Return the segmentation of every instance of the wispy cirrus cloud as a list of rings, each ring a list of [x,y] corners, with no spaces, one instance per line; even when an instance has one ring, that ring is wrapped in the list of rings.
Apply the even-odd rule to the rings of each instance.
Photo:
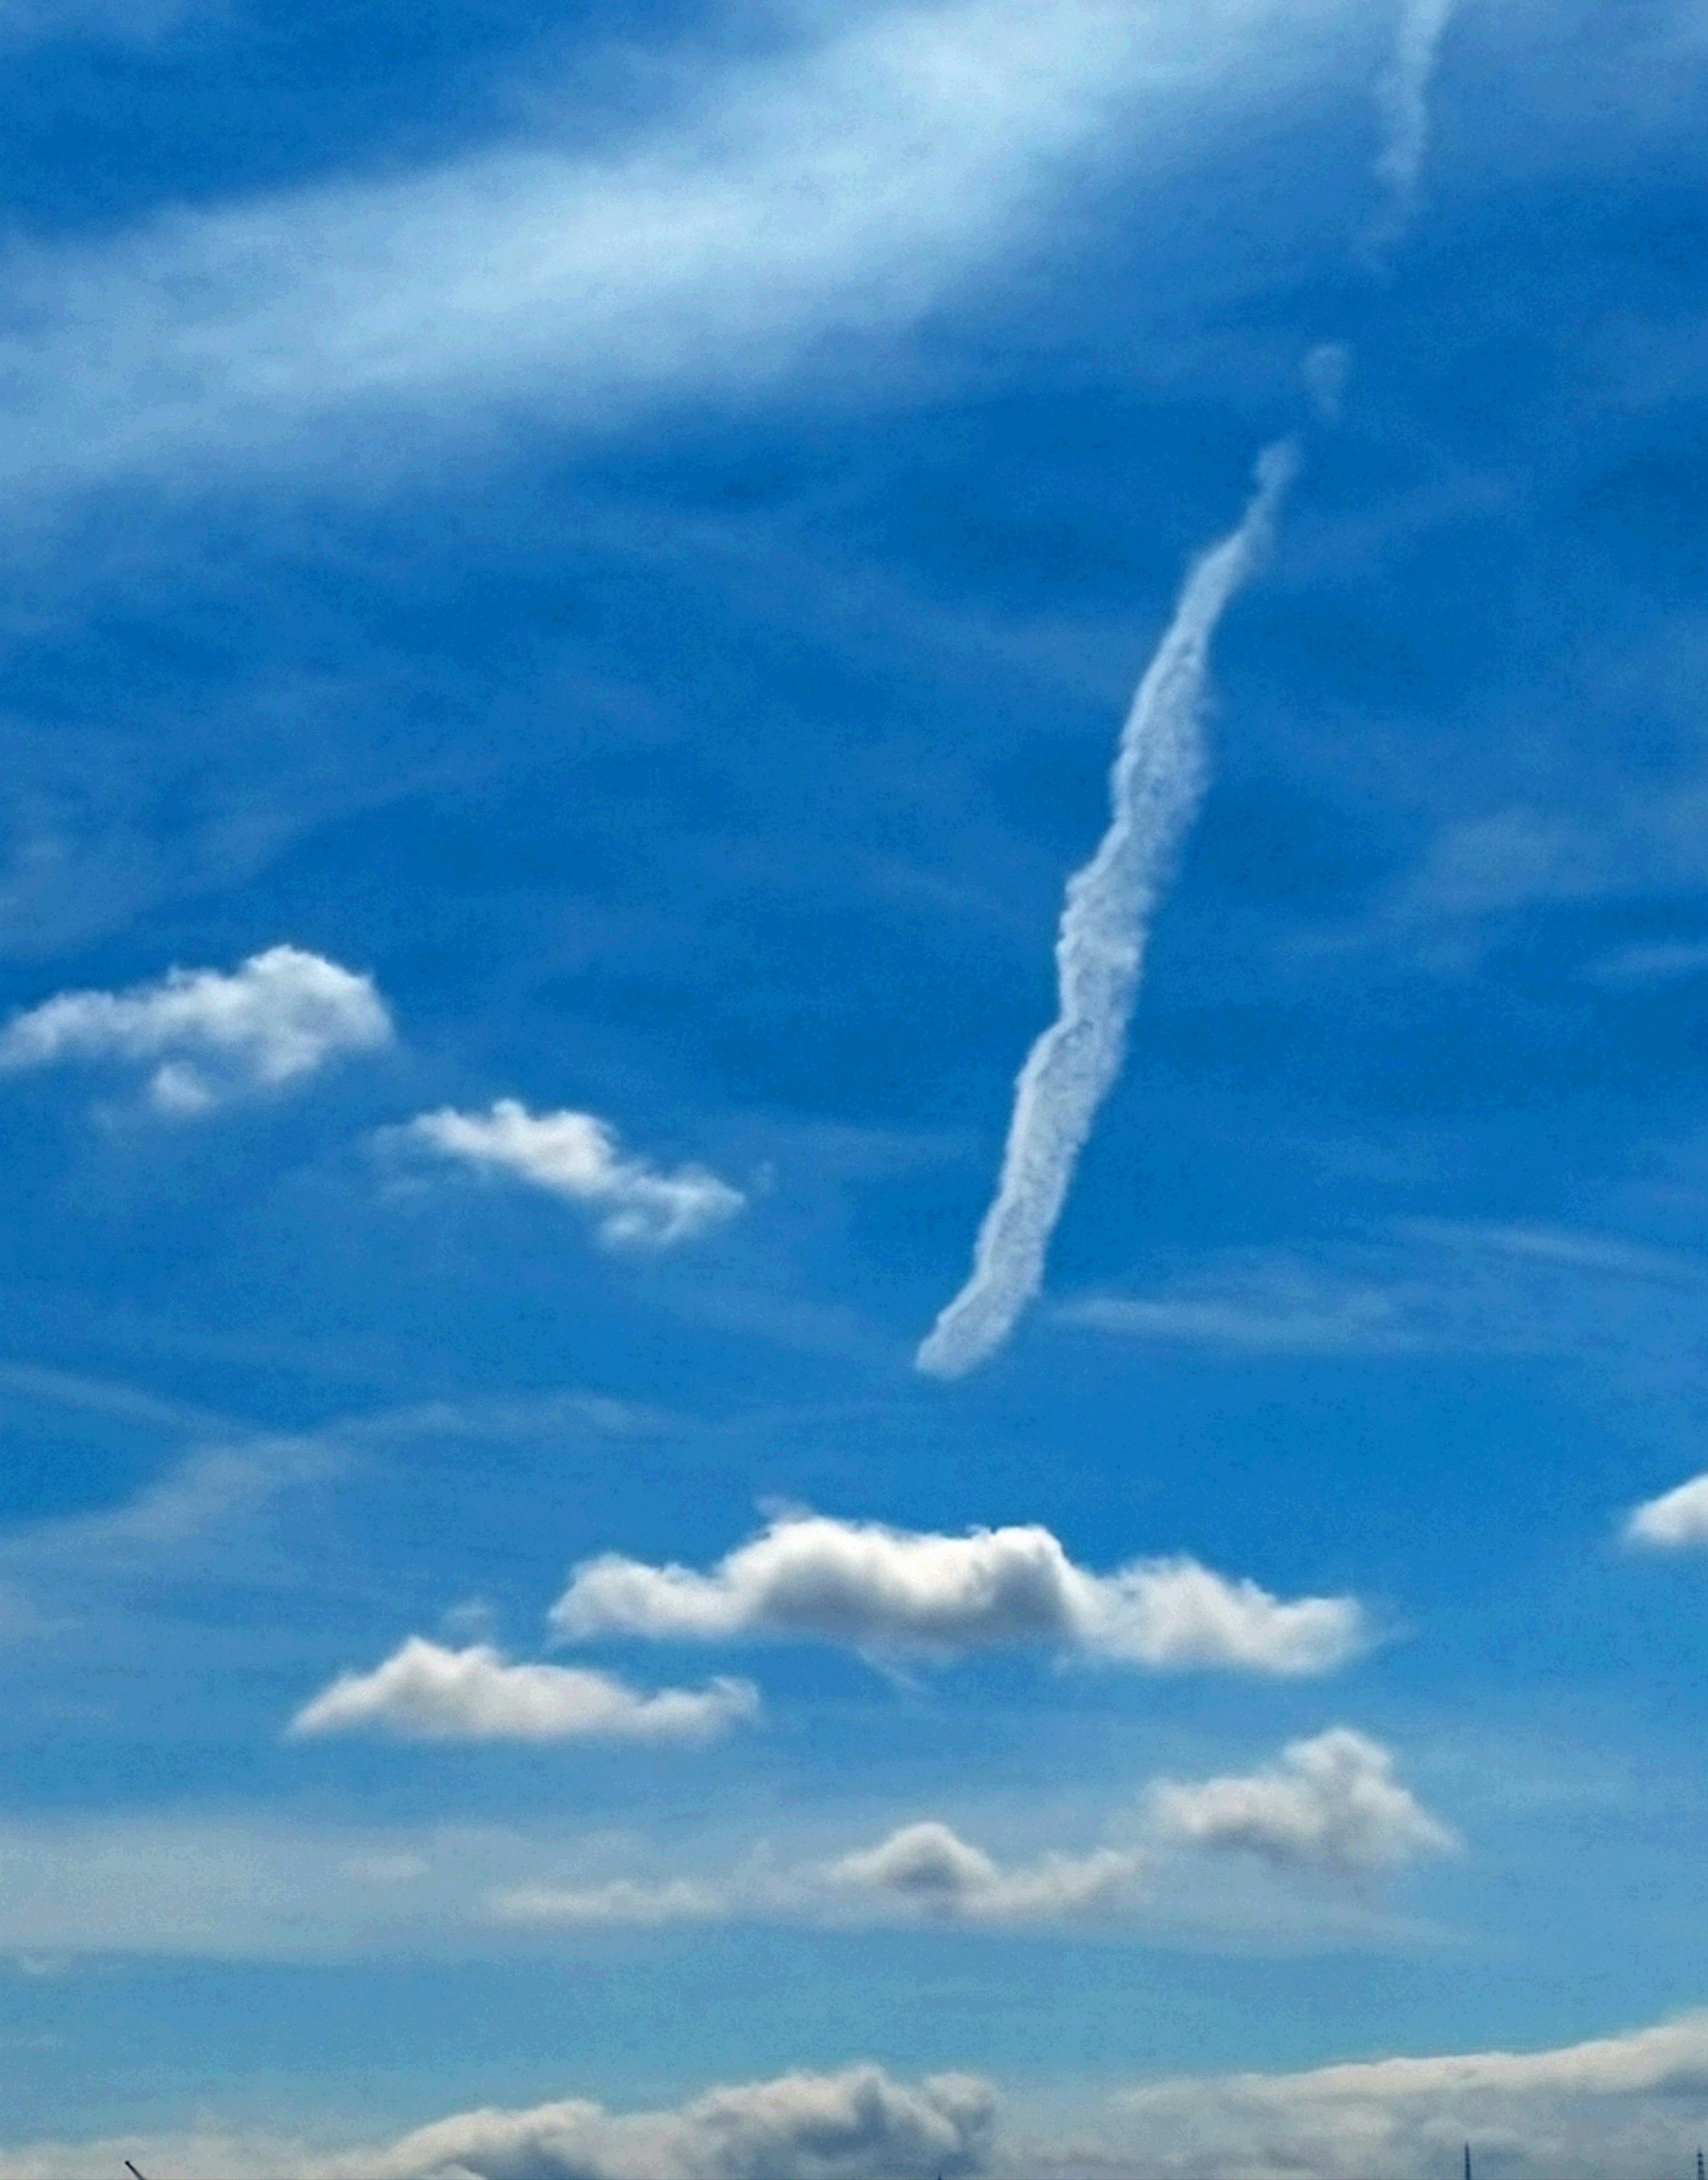
[[[1210,642],[1223,613],[1257,567],[1298,459],[1292,445],[1270,448],[1259,463],[1257,489],[1236,530],[1201,558],[1187,579],[1170,625],[1140,684],[1122,732],[1110,785],[1113,818],[1092,860],[1070,878],[1056,944],[1059,1017],[1034,1043],[1020,1074],[997,1192],[976,1238],[972,1273],[917,1349],[917,1367],[930,1374],[954,1379],[999,1350],[1042,1285],[1048,1246],[1097,1112],[1120,1071],[1155,909],[1177,846],[1201,800],[1209,767],[1202,724]]]
[[[949,1536],[802,1514],[783,1514],[706,1572],[609,1554],[580,1564],[551,1616],[554,1629],[568,1638],[620,1632],[656,1639],[725,1642],[763,1638],[825,1641],[868,1652],[944,1657],[1030,1643],[1160,1670],[1219,1668],[1293,1676],[1330,1671],[1367,1648],[1372,1634],[1360,1605],[1349,1596],[1281,1600],[1249,1580],[1231,1580],[1186,1557],[1141,1560],[1100,1576],[1076,1566],[1048,1528],[1022,1525]]]
[[[1339,38],[1359,38],[1358,13],[1343,0],[1208,0],[1135,10],[1110,0],[1066,0],[1044,10],[1016,0],[949,0],[949,3],[803,13],[795,40],[771,63],[690,73],[696,91],[641,135],[583,152],[540,140],[493,148],[405,179],[325,184],[215,210],[163,212],[133,234],[91,248],[13,250],[8,282],[15,306],[1,355],[19,421],[0,433],[0,476],[36,488],[164,461],[176,465],[288,438],[309,420],[409,406],[462,422],[494,402],[525,398],[586,423],[689,391],[747,397],[829,344],[879,339],[915,323],[972,273],[1002,264],[1032,236],[1077,165],[1154,166],[1202,154],[1204,135],[1332,67]]]
[[[344,1673],[296,1712],[288,1731],[298,1738],[368,1731],[418,1740],[541,1742],[608,1738],[652,1743],[705,1743],[758,1713],[758,1692],[748,1682],[721,1677],[699,1690],[670,1689],[645,1694],[607,1672],[546,1664],[510,1662],[487,1643],[455,1649],[415,1636],[372,1671]]]
[[[383,1131],[385,1142],[420,1148],[485,1172],[504,1174],[595,1212],[598,1238],[607,1245],[663,1247],[687,1240],[734,1215],[745,1205],[742,1193],[703,1168],[690,1165],[664,1174],[643,1160],[623,1156],[614,1129],[593,1115],[569,1109],[534,1115],[515,1099],[500,1098],[484,1115],[445,1109],[420,1116],[403,1128]]]
[[[1708,1545],[1708,1473],[1696,1477],[1635,1507],[1628,1517],[1623,1531],[1628,1543],[1665,1550],[1695,1549]]]
[[[293,946],[278,945],[249,958],[234,972],[174,969],[161,981],[116,993],[92,990],[63,993],[14,1018],[0,1035],[0,1072],[21,1072],[69,1064],[151,1065],[146,1096],[156,1111],[175,1118],[198,1115],[252,1091],[278,1087],[306,1077],[339,1055],[377,1049],[393,1039],[392,1020],[370,977]]]

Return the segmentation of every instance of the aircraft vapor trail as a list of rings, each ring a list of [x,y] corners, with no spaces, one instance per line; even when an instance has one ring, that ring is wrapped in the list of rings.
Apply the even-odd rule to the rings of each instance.
[[[1256,488],[1237,528],[1196,563],[1183,587],[1172,619],[1138,686],[1120,743],[1111,776],[1112,821],[1092,860],[1069,879],[1057,943],[1059,1016],[1034,1043],[1021,1071],[998,1190],[977,1237],[971,1274],[917,1351],[918,1369],[945,1379],[961,1375],[998,1350],[1042,1282],[1048,1243],[1097,1110],[1120,1070],[1154,911],[1174,851],[1199,803],[1208,773],[1202,718],[1209,644],[1224,611],[1256,567],[1299,459],[1295,443],[1271,445],[1257,464]]]
[[[1366,241],[1375,257],[1397,243],[1415,212],[1429,135],[1429,92],[1443,36],[1457,0],[1403,0],[1392,55],[1376,91],[1384,135],[1374,171],[1388,194],[1388,204]]]

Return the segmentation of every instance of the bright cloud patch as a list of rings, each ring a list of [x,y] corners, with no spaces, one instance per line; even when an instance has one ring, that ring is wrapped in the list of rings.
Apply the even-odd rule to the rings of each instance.
[[[251,1089],[278,1086],[312,1072],[337,1054],[383,1047],[393,1036],[391,1019],[370,977],[292,946],[278,945],[247,959],[234,973],[174,969],[160,982],[121,992],[83,991],[63,994],[14,1019],[0,1035],[0,1071],[19,1071],[65,1063],[156,1063],[149,1083],[149,1099],[162,1113],[200,1113]]]
[[[1137,1855],[1106,1847],[1079,1858],[1055,1854],[1030,1868],[1006,1871],[941,1822],[924,1821],[901,1828],[873,1848],[844,1858],[827,1873],[833,1884],[853,1891],[888,1897],[936,1915],[994,1920],[1049,1920],[1115,1906],[1131,1891],[1142,1864]]]
[[[581,1564],[551,1617],[557,1632],[573,1638],[617,1632],[661,1639],[714,1641],[765,1637],[826,1640],[863,1650],[946,1656],[984,1649],[1045,1643],[1157,1669],[1220,1667],[1295,1676],[1331,1671],[1369,1643],[1362,1608],[1350,1597],[1281,1601],[1250,1581],[1231,1581],[1187,1558],[1143,1560],[1100,1577],[1074,1566],[1050,1531],[1034,1524],[941,1536],[812,1516],[782,1517],[705,1574],[678,1565],[653,1566],[612,1554]]]
[[[1278,1765],[1253,1774],[1219,1776],[1194,1785],[1160,1781],[1151,1794],[1154,1817],[1161,1832],[1199,1847],[1252,1852],[1278,1866],[1358,1879],[1391,1870],[1421,1855],[1450,1851],[1457,1844],[1454,1833],[1425,1811],[1395,1777],[1391,1752],[1369,1738],[1342,1726],[1287,1745]]]
[[[1687,2172],[1708,2116],[1708,2013],[1631,2033],[1532,2053],[1489,2051],[1330,2066],[1296,2073],[1248,2074],[1163,2082],[1123,2097],[1125,2138],[1107,2169],[1161,2176],[1163,2180],[1222,2170],[1253,2177],[1317,2174],[1327,2180],[1356,2180],[1375,2172],[1416,2180],[1453,2171],[1462,2143],[1496,2155],[1502,2172],[1587,2180],[1616,2172]]]
[[[1660,1548],[1679,1549],[1708,1545],[1708,1473],[1695,1478],[1633,1510],[1624,1530],[1628,1541]]]
[[[516,1925],[658,1924],[719,1917],[729,1912],[730,1903],[725,1893],[718,1887],[687,1879],[672,1879],[653,1884],[620,1877],[598,1885],[581,1887],[525,1886],[494,1895],[488,1904],[495,1920]]]
[[[701,1691],[669,1689],[648,1697],[603,1672],[539,1664],[511,1664],[486,1644],[457,1650],[414,1637],[369,1674],[344,1673],[295,1715],[289,1731],[299,1737],[377,1730],[413,1739],[544,1742],[597,1737],[655,1742],[697,1742],[709,1739],[758,1711],[758,1695],[748,1682],[719,1678]]]
[[[742,1195],[705,1170],[691,1165],[663,1175],[642,1161],[622,1157],[614,1131],[592,1115],[569,1110],[533,1115],[515,1099],[499,1099],[486,1114],[466,1114],[447,1109],[418,1117],[404,1133],[432,1150],[488,1171],[500,1171],[596,1211],[598,1237],[608,1244],[660,1247],[686,1240],[741,1208]]]

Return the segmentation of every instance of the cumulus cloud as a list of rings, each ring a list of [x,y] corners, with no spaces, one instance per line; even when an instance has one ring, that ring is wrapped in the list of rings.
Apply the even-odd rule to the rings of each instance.
[[[1020,1074],[997,1192],[976,1238],[971,1274],[917,1351],[919,1369],[949,1379],[965,1374],[998,1350],[1042,1285],[1048,1246],[1096,1114],[1121,1066],[1153,917],[1176,848],[1201,800],[1208,768],[1202,718],[1211,641],[1224,612],[1257,567],[1298,459],[1292,445],[1273,445],[1259,461],[1257,487],[1237,527],[1198,560],[1185,583],[1172,619],[1140,683],[1121,735],[1110,781],[1111,822],[1093,858],[1069,879],[1056,946],[1060,1013],[1032,1047]]]
[[[609,1245],[663,1247],[688,1239],[742,1208],[742,1194],[701,1167],[689,1165],[667,1175],[620,1153],[615,1132],[593,1115],[569,1110],[533,1115],[515,1099],[499,1099],[486,1114],[466,1114],[447,1109],[421,1116],[395,1134],[442,1155],[488,1171],[499,1171],[596,1211],[598,1238]]]
[[[1625,1526],[1626,1539],[1632,1543],[1666,1549],[1679,1549],[1708,1544],[1708,1474],[1702,1474],[1638,1506],[1630,1513]]]
[[[174,968],[162,981],[117,993],[91,990],[64,993],[14,1018],[0,1035],[0,1071],[15,1072],[72,1062],[157,1063],[148,1082],[149,1100],[163,1114],[194,1115],[253,1089],[279,1086],[311,1073],[339,1054],[377,1049],[391,1040],[393,1024],[371,978],[288,944],[250,956],[234,973]]]
[[[1328,1671],[1366,1646],[1369,1636],[1360,1605],[1350,1597],[1279,1600],[1250,1580],[1231,1581],[1187,1558],[1139,1560],[1101,1577],[1075,1566],[1050,1530],[1034,1524],[945,1536],[793,1512],[774,1517],[758,1537],[729,1554],[708,1572],[608,1554],[578,1565],[551,1616],[555,1631],[569,1638],[621,1632],[658,1639],[714,1641],[768,1638],[821,1639],[868,1652],[945,1657],[983,1649],[1040,1643],[1158,1669],[1223,1667],[1291,1676]]]
[[[985,2162],[994,2113],[994,2092],[977,2078],[949,2074],[904,2084],[876,2067],[862,2066],[834,2075],[792,2074],[767,2082],[719,2088],[674,2111],[615,2116],[593,2102],[573,2100],[520,2111],[482,2111],[439,2121],[371,2155],[339,2165],[348,2180],[433,2180],[441,2175],[480,2180],[916,2180],[974,2172]]]
[[[831,1866],[826,1875],[834,1885],[872,1896],[885,1896],[935,1916],[994,1921],[1054,1920],[1119,1905],[1132,1891],[1143,1866],[1138,1854],[1106,1847],[1081,1857],[1052,1853],[1033,1866],[1006,1870],[941,1822],[928,1820],[901,1827],[873,1848],[849,1855]]]
[[[405,1739],[544,1742],[598,1737],[659,1742],[705,1742],[758,1712],[758,1693],[748,1682],[720,1677],[700,1690],[669,1689],[647,1696],[605,1672],[540,1664],[512,1664],[488,1644],[455,1650],[416,1636],[370,1673],[345,1672],[301,1709],[289,1728],[297,1737],[378,1730]]]
[[[1655,2027],[1537,2052],[1484,2051],[1329,2066],[1298,2073],[1177,2079],[1129,2092],[1123,2099],[1122,2139],[1100,2162],[1106,2169],[1190,2180],[1216,2172],[1361,2180],[1372,2172],[1421,2180],[1452,2170],[1463,2142],[1525,2180],[1597,2180],[1611,2172],[1685,2172],[1708,2120],[1708,2014],[1696,2013]]]
[[[1287,1744],[1277,1765],[1250,1774],[1219,1776],[1194,1784],[1160,1781],[1152,1791],[1152,1813],[1160,1832],[1198,1847],[1253,1853],[1280,1868],[1361,1880],[1397,1869],[1423,1854],[1448,1852],[1458,1844],[1453,1831],[1429,1814],[1394,1776],[1394,1758],[1381,1744],[1343,1726]]]
[[[677,2107],[617,2114],[591,2100],[572,2100],[521,2110],[485,2109],[449,2117],[391,2142],[330,2155],[289,2139],[211,2134],[158,2138],[129,2136],[100,2144],[41,2143],[0,2154],[0,2180],[85,2180],[92,2172],[121,2171],[124,2157],[181,2180],[959,2180],[986,2166],[997,2104],[990,2085],[978,2078],[949,2073],[904,2083],[874,2065],[856,2065],[835,2074],[793,2073],[770,2080],[717,2087]]]

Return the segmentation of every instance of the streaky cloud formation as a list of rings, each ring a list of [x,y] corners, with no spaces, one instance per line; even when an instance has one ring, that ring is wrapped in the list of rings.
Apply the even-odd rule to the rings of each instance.
[[[568,1109],[533,1115],[515,1099],[500,1098],[484,1114],[460,1112],[449,1108],[420,1116],[395,1134],[440,1154],[488,1171],[500,1171],[599,1213],[597,1236],[606,1245],[663,1247],[689,1239],[739,1212],[745,1200],[741,1193],[701,1167],[690,1165],[668,1175],[620,1153],[615,1131],[593,1115]]]
[[[729,1896],[719,1887],[690,1879],[671,1879],[655,1883],[619,1878],[587,1887],[524,1886],[495,1893],[488,1904],[495,1921],[521,1926],[631,1925],[646,1926],[713,1919],[730,1912]]]
[[[1129,2091],[1120,2100],[1125,2124],[1099,2166],[1105,2172],[1158,2175],[1170,2180],[1229,2171],[1261,2180],[1309,2172],[1331,2180],[1362,2180],[1372,2172],[1418,2180],[1452,2170],[1463,2142],[1497,2155],[1500,2169],[1530,2179],[1596,2180],[1609,2172],[1687,2171],[1708,2117],[1708,2013],[1694,2012],[1661,2025],[1535,2052],[1489,2051],[1329,2065],[1300,2072],[1179,2078]]]
[[[1708,1544],[1708,1473],[1704,1473],[1636,1507],[1628,1516],[1623,1530],[1627,1542],[1663,1549],[1699,1548]]]
[[[544,1742],[592,1737],[657,1742],[705,1742],[758,1713],[759,1696],[749,1682],[720,1677],[702,1690],[669,1689],[647,1696],[605,1672],[533,1663],[510,1663],[488,1644],[454,1650],[417,1636],[371,1672],[343,1674],[296,1714],[289,1730],[297,1738],[378,1730],[399,1737],[425,1740]]]
[[[191,1117],[251,1090],[278,1087],[312,1073],[337,1054],[374,1049],[391,1042],[393,1023],[371,977],[293,946],[283,944],[246,959],[235,972],[173,968],[163,980],[118,993],[89,990],[64,993],[14,1018],[0,1035],[0,1071],[17,1072],[71,1062],[158,1062],[148,1082],[148,1101],[163,1115]]]
[[[996,1922],[1051,1921],[1116,1907],[1132,1893],[1145,1864],[1139,1854],[1107,1847],[1078,1858],[1054,1852],[1030,1868],[1006,1870],[941,1822],[928,1820],[901,1827],[873,1848],[844,1857],[826,1873],[832,1884],[847,1890],[891,1897],[935,1917]]]
[[[1376,100],[1382,138],[1373,170],[1387,198],[1365,239],[1366,252],[1377,262],[1400,241],[1416,213],[1429,140],[1429,96],[1443,36],[1458,0],[1402,0],[1392,54],[1376,85]]]
[[[1096,1113],[1119,1072],[1154,910],[1176,848],[1200,801],[1208,773],[1203,719],[1209,644],[1225,609],[1258,565],[1299,457],[1292,442],[1268,448],[1257,465],[1257,487],[1237,527],[1199,560],[1188,576],[1171,623],[1140,684],[1124,729],[1111,778],[1112,822],[1093,859],[1070,879],[1057,941],[1060,1015],[1034,1044],[1020,1074],[998,1190],[977,1238],[971,1275],[917,1350],[917,1367],[929,1374],[954,1379],[973,1368],[1000,1347],[1043,1282],[1048,1245]]]
[[[1295,1676],[1329,1671],[1367,1647],[1371,1637],[1358,1601],[1345,1596],[1280,1600],[1249,1580],[1231,1581],[1186,1557],[1139,1559],[1103,1577],[1076,1566],[1049,1529],[1032,1524],[945,1535],[788,1512],[706,1572],[608,1554],[579,1564],[550,1618],[554,1631],[569,1638],[618,1632],[665,1640],[725,1641],[763,1638],[824,1640],[863,1652],[945,1658],[983,1649],[1041,1643],[1159,1670],[1217,1667]]]
[[[1162,1781],[1151,1792],[1152,1816],[1162,1833],[1198,1847],[1251,1852],[1281,1868],[1361,1880],[1398,1868],[1421,1855],[1452,1852],[1459,1842],[1452,1830],[1429,1814],[1394,1776],[1394,1756],[1379,1742],[1344,1726],[1287,1744],[1277,1765],[1254,1773],[1217,1777],[1193,1784]]]

